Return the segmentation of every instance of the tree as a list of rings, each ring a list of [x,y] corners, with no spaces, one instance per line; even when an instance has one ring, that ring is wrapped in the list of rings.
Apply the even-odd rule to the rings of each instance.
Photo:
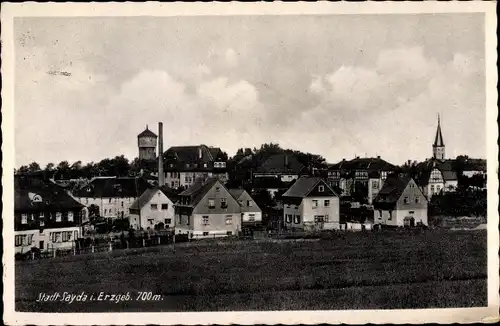
[[[54,163],[51,163],[51,162],[47,164],[44,170],[48,172],[51,171],[53,171],[55,167]]]
[[[265,189],[258,189],[252,194],[252,198],[254,199],[256,203],[262,210],[267,212],[273,208],[276,204],[276,202],[269,191]]]
[[[33,162],[29,164],[28,168],[28,172],[33,173],[31,172],[36,172],[41,171],[41,169],[40,165],[36,162]]]
[[[98,205],[92,204],[88,207],[89,217],[89,218],[91,221],[96,219],[100,217],[100,209]]]

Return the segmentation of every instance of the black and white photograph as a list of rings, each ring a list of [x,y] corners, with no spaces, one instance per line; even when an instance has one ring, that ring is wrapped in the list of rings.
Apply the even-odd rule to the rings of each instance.
[[[2,4],[2,88],[3,216],[5,307],[4,322],[11,324],[143,324],[147,323],[190,324],[441,322],[498,322],[498,187],[496,33],[495,2],[439,3],[431,2],[402,4],[277,3],[133,4]]]

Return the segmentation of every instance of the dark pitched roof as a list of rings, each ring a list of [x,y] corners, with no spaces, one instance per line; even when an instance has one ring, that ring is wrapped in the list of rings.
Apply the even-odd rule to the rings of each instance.
[[[45,210],[60,209],[58,210],[80,209],[85,207],[69,195],[65,190],[54,183],[37,177],[21,176],[14,176],[15,208],[16,211]],[[38,196],[40,201],[36,200]]]
[[[114,198],[137,197],[147,189],[152,188],[152,187],[144,178],[122,177],[119,178],[115,177],[107,177],[103,178],[94,178],[90,183],[77,190],[72,194],[76,197],[97,198]]]
[[[387,178],[382,188],[377,195],[374,201],[374,205],[381,204],[395,204],[400,198],[411,179],[411,177],[406,175],[402,176],[392,176]]]
[[[209,147],[205,145],[200,145],[198,146],[183,146],[171,147],[163,153],[165,167],[165,171],[168,171],[172,169],[186,171],[209,171],[213,169],[212,163],[222,159],[222,149],[215,147]]]
[[[229,189],[230,194],[237,200],[239,199],[239,197],[246,191],[243,189]]]
[[[392,171],[396,169],[396,166],[378,157],[375,158],[357,158],[350,160],[343,160],[335,164],[329,166],[328,170],[354,171],[355,170],[379,171]]]
[[[146,126],[146,129],[138,135],[138,138],[143,137],[153,137],[157,138],[157,135],[150,130],[149,131],[148,126]]]
[[[417,175],[415,181],[420,185],[428,185],[431,173],[434,168],[438,169],[443,175],[444,181],[452,181],[457,180],[457,175],[454,169],[454,160],[440,160],[432,158],[420,163],[416,167]]]
[[[219,181],[216,177],[211,177],[204,182],[200,179],[198,180],[189,188],[180,193],[179,196],[186,196],[190,198],[190,206],[195,207],[212,187]],[[221,186],[224,185],[220,182]]]
[[[288,197],[303,198],[307,196],[314,188],[317,185],[321,182],[323,182],[325,186],[329,188],[337,197],[338,195],[328,185],[328,184],[324,182],[322,178],[318,177],[308,177],[304,176],[296,180],[296,181],[283,195],[283,197]]]
[[[440,120],[438,115],[438,124],[436,132],[435,139],[433,146],[436,147],[440,147],[445,146],[442,134],[440,124]]]
[[[290,185],[295,181],[288,182],[284,182],[279,179],[280,178],[272,177],[255,177],[253,179],[251,187],[255,189],[286,189],[290,187]]]
[[[257,172],[264,173],[291,173],[298,174],[303,170],[305,166],[301,163],[294,154],[279,153],[271,156],[257,169]]]

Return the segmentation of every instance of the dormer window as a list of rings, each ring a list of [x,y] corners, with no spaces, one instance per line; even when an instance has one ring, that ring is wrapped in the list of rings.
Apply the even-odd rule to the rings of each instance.
[[[22,214],[21,217],[21,224],[27,224],[27,214]]]
[[[74,216],[73,212],[68,212],[68,221],[72,222],[73,220],[74,222]]]
[[[321,185],[319,186],[318,187],[318,191],[320,192],[324,192],[324,187],[325,186]]]

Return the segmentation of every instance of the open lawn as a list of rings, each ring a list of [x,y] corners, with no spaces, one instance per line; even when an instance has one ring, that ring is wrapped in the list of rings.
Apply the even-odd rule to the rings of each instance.
[[[192,243],[176,244],[174,253],[172,245],[161,247],[137,249],[16,263],[16,310],[49,312],[178,311],[273,310],[386,309],[487,306],[487,248],[485,231],[428,231],[420,233],[396,232],[341,233],[328,240],[290,241],[203,241]],[[41,292],[52,294],[56,292],[78,294],[85,292],[88,301],[68,303],[54,302],[35,302]],[[112,294],[130,294],[131,300],[125,302],[89,301],[92,294],[95,300],[100,292]],[[139,291],[152,293],[150,301],[135,300]]]

